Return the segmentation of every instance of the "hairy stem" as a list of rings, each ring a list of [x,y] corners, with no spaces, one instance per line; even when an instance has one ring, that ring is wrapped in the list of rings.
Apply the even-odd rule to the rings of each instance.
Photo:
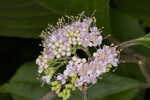
[[[88,88],[86,83],[83,87],[82,94],[82,100],[88,100],[87,96]]]
[[[54,92],[49,92],[44,96],[43,96],[42,100],[52,100],[55,95],[56,97],[56,93]]]
[[[150,59],[143,56],[136,54],[131,55],[133,56],[129,55],[131,56],[121,56],[120,61],[122,63],[127,63],[128,62],[133,63],[137,63],[138,64],[141,71],[145,78],[148,84],[149,83],[150,85],[150,76],[148,72],[147,73],[147,69],[145,65],[146,65],[147,61],[150,62]]]
[[[127,48],[134,45],[138,45],[138,42],[150,42],[149,40],[129,40],[131,41],[126,41],[117,45],[118,50],[119,49],[122,49]]]
[[[141,72],[142,71],[145,78],[148,84],[149,83],[150,85],[150,77],[149,73],[148,73],[146,68],[145,65],[145,61],[143,60],[142,62],[142,60],[138,62]]]

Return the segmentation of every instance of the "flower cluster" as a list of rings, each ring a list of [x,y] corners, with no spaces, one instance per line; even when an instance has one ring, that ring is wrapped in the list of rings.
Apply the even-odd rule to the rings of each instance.
[[[93,20],[94,19],[89,18],[85,18],[82,22],[81,19],[79,19],[69,25],[65,25],[58,29],[54,31],[49,35],[45,37],[44,44],[49,54],[49,57],[53,59],[54,57],[59,58],[63,56],[70,56],[73,48],[77,45],[80,45],[86,48],[86,47],[91,46],[89,47],[100,45],[102,40],[101,32],[95,26],[91,27],[90,26]]]
[[[116,48],[111,46],[103,45],[101,49],[100,46],[101,48],[102,39],[101,30],[96,27],[93,23],[95,22],[93,18],[85,17],[80,17],[74,18],[72,22],[69,24],[62,24],[60,21],[57,27],[59,28],[52,28],[51,30],[47,30],[42,33],[44,33],[43,38],[43,48],[44,48],[40,56],[37,58],[36,63],[39,66],[38,73],[41,74],[41,80],[49,85],[51,85],[53,91],[57,93],[59,97],[61,97],[65,100],[69,98],[71,90],[76,90],[74,89],[78,88],[82,91],[82,87],[86,84],[95,84],[97,80],[103,73],[108,72],[111,68],[113,66],[117,66],[118,62],[118,57],[117,59],[118,54]],[[79,58],[81,57],[77,53],[78,48],[85,52],[89,56],[87,57]],[[94,48],[94,49],[98,47],[98,48],[96,52],[91,52],[90,53],[89,48]]]
[[[98,77],[102,74],[106,72],[110,69],[110,66],[109,65],[117,66],[118,61],[117,56],[116,48],[107,46],[104,46],[103,49],[98,49],[96,53],[94,53],[94,60],[89,62],[87,62],[85,58],[78,58],[74,56],[71,61],[70,60],[67,66],[66,65],[66,70],[64,70],[63,74],[59,74],[57,77],[57,80],[61,81],[62,84],[65,84],[67,79],[74,76],[75,75],[77,75],[78,76],[75,82],[75,87],[80,87],[85,84],[87,83],[90,84],[90,83],[95,84],[97,79],[97,77]]]

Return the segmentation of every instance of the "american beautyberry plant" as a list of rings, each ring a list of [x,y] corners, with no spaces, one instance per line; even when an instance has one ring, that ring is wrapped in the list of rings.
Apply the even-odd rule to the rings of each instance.
[[[129,41],[126,43],[115,46],[110,43],[104,44],[107,43],[102,41],[106,38],[103,38],[102,33],[103,28],[99,29],[96,25],[96,21],[95,17],[87,17],[83,14],[81,14],[81,15],[73,17],[68,17],[68,16],[64,18],[63,17],[59,19],[56,26],[47,25],[49,26],[42,32],[41,36],[43,40],[42,43],[43,51],[42,51],[40,56],[37,58],[36,63],[39,67],[38,68],[38,72],[43,83],[44,83],[48,84],[51,88],[51,90],[55,92],[58,96],[63,98],[63,100],[68,100],[71,95],[71,91],[76,91],[74,90],[78,89],[83,92],[83,100],[87,100],[87,87],[92,84],[95,84],[100,77],[105,73],[110,71],[113,67],[117,67],[117,66],[119,62],[120,49],[122,46],[122,48],[130,45],[134,45],[134,43],[138,41],[134,40],[135,41]]]

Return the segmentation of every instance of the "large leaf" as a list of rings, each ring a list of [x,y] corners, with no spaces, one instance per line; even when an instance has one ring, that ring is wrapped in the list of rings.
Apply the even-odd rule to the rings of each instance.
[[[144,35],[144,30],[143,30],[138,22],[138,20],[128,15],[127,14],[120,11],[116,9],[111,9],[111,22],[112,34],[118,39],[122,42],[123,41],[125,41],[133,39],[140,37]]]
[[[48,24],[49,20],[51,23],[56,21],[56,19],[59,15],[51,12],[47,9],[42,7],[34,2],[33,0],[23,1],[25,0],[15,0],[11,1],[9,0],[5,0],[7,1],[2,1],[0,4],[0,12],[1,10],[0,18],[1,16],[0,20],[1,24],[0,25],[0,35],[4,36],[8,36],[25,37],[30,37],[28,38],[36,37],[38,36],[41,30],[44,26]]]
[[[133,89],[139,87],[141,83],[139,81],[124,77],[119,76],[111,73],[106,73],[108,74],[104,75],[103,79],[99,81],[96,85],[94,85],[88,89],[88,99],[91,100],[97,100],[101,98],[101,99],[107,96],[108,96],[118,93],[126,91],[130,89]],[[81,93],[82,92],[76,91],[74,92],[73,92],[71,97],[70,100],[80,100],[82,98]],[[55,100],[59,100],[61,98],[56,97],[58,98],[55,98]],[[137,91],[136,89],[135,91]]]
[[[37,66],[33,63],[26,63],[18,70],[15,76],[11,79],[9,83],[6,84],[2,87],[0,89],[1,92],[10,93],[14,99],[15,100],[20,100],[22,97],[22,100],[40,100],[49,90],[50,92],[50,88],[40,88],[40,83],[37,79],[36,81],[37,73]],[[94,100],[98,98],[100,98],[117,93],[131,89],[139,87],[141,84],[139,81],[128,78],[115,75],[111,73],[108,73],[104,75],[102,80],[101,80],[95,85],[90,88],[89,89],[88,95],[90,100]],[[77,91],[72,93],[72,96],[70,100],[74,100],[81,99],[81,92],[80,92]]]
[[[23,37],[28,38],[37,38],[44,27],[47,26],[48,23],[52,24],[56,23],[57,18],[61,16],[65,16],[67,14],[72,15],[76,15],[84,11],[90,15],[95,11],[93,10],[97,10],[96,15],[97,19],[98,17],[98,22],[100,26],[104,26],[106,31],[106,32],[110,32],[109,15],[109,0],[94,0],[90,1],[84,0],[73,0],[69,1],[65,0],[27,0],[29,1],[23,0],[15,0],[11,1],[9,0],[5,0],[0,3],[0,12],[1,10],[0,17],[0,35],[3,36]]]
[[[139,64],[133,63],[120,63],[116,71],[114,72],[117,74],[121,76],[130,77],[130,78],[144,82],[145,82],[145,76],[144,78],[143,74],[140,69],[138,65]]]
[[[56,10],[57,11],[64,12],[68,14],[74,14],[72,15],[80,13],[81,11],[85,11],[85,13],[89,14],[87,15],[91,15],[96,9],[96,13],[95,13],[98,24],[98,25],[102,26],[102,24],[105,28],[105,31],[108,32],[110,32],[110,25],[109,20],[110,22],[109,15],[109,0],[87,0],[89,1],[85,0],[73,0],[69,1],[63,0],[59,1],[61,0],[56,1],[58,0],[36,0],[40,5],[44,7],[52,9],[50,8],[52,8]]]
[[[150,10],[150,5],[149,7],[150,1],[148,0],[113,0],[113,6],[119,10],[123,11],[131,15],[135,16],[143,21],[144,21],[144,25],[149,26],[150,26],[150,12],[149,14]]]
[[[128,89],[130,90],[123,91],[119,93],[107,96],[101,99],[96,99],[99,100],[110,100],[111,97],[111,100],[133,100],[134,96],[135,97],[139,90],[137,89]]]
[[[135,18],[128,15],[127,14],[115,9],[111,9],[111,24],[112,32],[115,37],[122,42],[129,40],[135,39],[141,37],[145,35],[143,28],[142,28],[137,19],[135,19]],[[142,47],[143,46],[135,46],[131,48],[133,48],[133,50],[134,50],[138,53],[140,53],[146,56],[150,56],[150,52],[149,51],[150,49]]]
[[[37,80],[37,66],[33,63],[27,63],[23,65],[17,72],[15,76],[13,76],[13,77],[10,81],[10,82],[5,84],[0,88],[0,92],[8,93],[12,94],[11,95],[14,99],[15,100],[40,100],[49,90],[50,92],[50,88],[40,88],[40,81]]]

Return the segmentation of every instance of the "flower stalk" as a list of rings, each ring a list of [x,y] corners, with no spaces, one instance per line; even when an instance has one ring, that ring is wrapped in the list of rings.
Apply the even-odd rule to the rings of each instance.
[[[88,87],[86,83],[83,87],[82,94],[82,100],[88,100],[88,96],[87,95],[88,91]]]

